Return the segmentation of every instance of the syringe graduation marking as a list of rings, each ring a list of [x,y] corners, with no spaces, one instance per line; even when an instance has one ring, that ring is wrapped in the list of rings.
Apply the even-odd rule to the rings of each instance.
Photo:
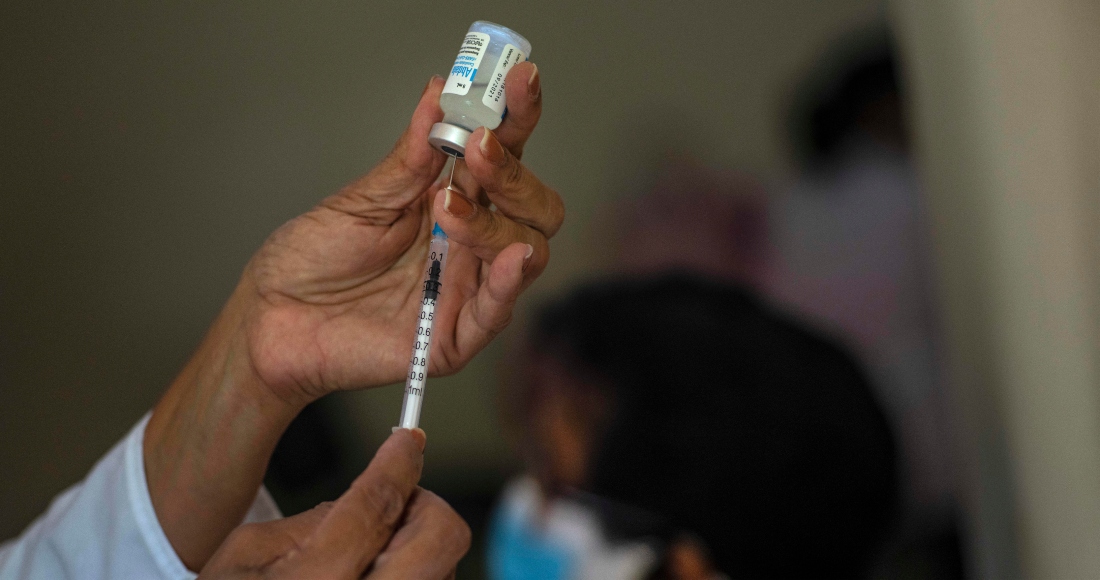
[[[424,284],[424,298],[434,300],[438,298],[439,291],[441,284],[439,280],[441,272],[441,264],[439,260],[433,260],[429,269],[428,278]]]
[[[441,260],[437,258],[436,252],[432,252],[431,263],[428,269],[427,278],[424,283],[422,303],[418,319],[417,335],[410,367],[409,375],[406,385],[406,393],[418,395],[422,395],[423,389],[423,382],[426,378],[428,357],[430,351],[431,333],[434,320],[434,312],[441,286],[440,278],[441,272]]]
[[[441,279],[446,263],[446,256],[448,244],[446,235],[437,224],[433,228],[429,250],[428,263],[423,285],[423,294],[417,324],[415,342],[404,391],[400,427],[412,429],[418,426],[428,368],[431,338],[437,301],[442,289]]]

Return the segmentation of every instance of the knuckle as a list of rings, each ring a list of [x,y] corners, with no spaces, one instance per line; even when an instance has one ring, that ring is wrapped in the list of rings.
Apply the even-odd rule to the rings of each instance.
[[[452,546],[459,558],[463,555],[470,549],[472,541],[472,534],[470,526],[455,512],[452,509],[450,512],[451,516],[450,521],[445,527],[447,535],[445,539],[447,545]]]
[[[514,157],[510,157],[509,162],[505,169],[505,184],[515,186],[523,183],[526,172],[525,168],[520,160],[513,156]]]
[[[548,206],[546,214],[549,218],[549,224],[546,233],[548,237],[552,236],[557,233],[564,221],[565,215],[565,211],[564,200],[556,191],[548,190]]]
[[[531,273],[538,274],[543,270],[549,262],[550,256],[550,249],[548,241],[545,237],[540,237],[536,246],[537,247],[534,258],[532,259],[538,262],[534,265],[535,269]],[[529,267],[529,271],[531,271],[531,267]]]
[[[506,307],[493,318],[484,326],[490,339],[498,335],[506,329],[511,323],[513,316],[511,307]]]
[[[439,545],[444,546],[458,557],[464,555],[470,548],[472,541],[472,532],[466,521],[444,500],[432,493],[429,509],[429,516],[435,524],[433,528],[438,536]]]
[[[317,517],[322,518],[326,516],[332,509],[335,503],[331,501],[325,501],[318,504],[313,508],[309,511]]]
[[[489,248],[497,248],[506,241],[508,234],[507,228],[503,219],[498,213],[486,210],[486,215],[488,216],[483,233],[483,238]]]
[[[353,487],[360,496],[367,518],[387,526],[393,526],[399,518],[404,508],[404,497],[394,482],[388,479],[383,479],[373,484],[358,483]]]

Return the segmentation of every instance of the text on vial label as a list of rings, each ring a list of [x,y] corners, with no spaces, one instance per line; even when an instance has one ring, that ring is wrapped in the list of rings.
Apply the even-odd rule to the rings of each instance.
[[[488,34],[480,32],[468,32],[461,46],[442,93],[451,93],[461,95],[465,95],[469,92],[482,60],[488,49],[490,37]]]
[[[499,114],[503,115],[506,107],[505,90],[505,79],[511,67],[526,60],[526,55],[516,46],[508,44],[503,47],[501,55],[488,82],[487,89],[482,99],[483,104],[487,106]]]

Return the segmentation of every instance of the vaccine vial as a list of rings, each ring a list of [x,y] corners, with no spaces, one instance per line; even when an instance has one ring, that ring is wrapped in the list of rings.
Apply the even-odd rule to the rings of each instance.
[[[440,105],[445,114],[443,121],[434,125],[429,133],[429,142],[439,150],[456,157],[463,157],[467,140],[472,132],[482,125],[491,130],[498,127],[505,113],[505,78],[511,67],[526,60],[530,56],[531,45],[524,37],[506,27],[488,21],[477,21],[471,25],[463,41],[440,98]]]

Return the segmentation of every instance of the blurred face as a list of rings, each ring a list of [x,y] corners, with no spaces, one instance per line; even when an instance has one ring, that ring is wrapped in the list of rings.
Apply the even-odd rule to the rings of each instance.
[[[582,488],[586,480],[587,468],[593,448],[606,420],[610,403],[604,389],[592,381],[586,381],[569,372],[564,364],[551,356],[536,356],[532,368],[529,405],[527,409],[527,444],[530,450],[529,465],[543,490],[552,496],[564,490]]]
[[[630,580],[713,580],[717,578],[701,545],[688,538],[659,549],[650,537],[635,541],[609,540],[605,531],[607,515],[592,506],[607,501],[584,493],[590,460],[614,408],[606,387],[594,377],[583,377],[553,356],[533,354],[525,406],[525,442],[528,467],[534,478],[523,478],[509,485],[491,527],[489,555],[491,578],[505,580],[516,578]]]

